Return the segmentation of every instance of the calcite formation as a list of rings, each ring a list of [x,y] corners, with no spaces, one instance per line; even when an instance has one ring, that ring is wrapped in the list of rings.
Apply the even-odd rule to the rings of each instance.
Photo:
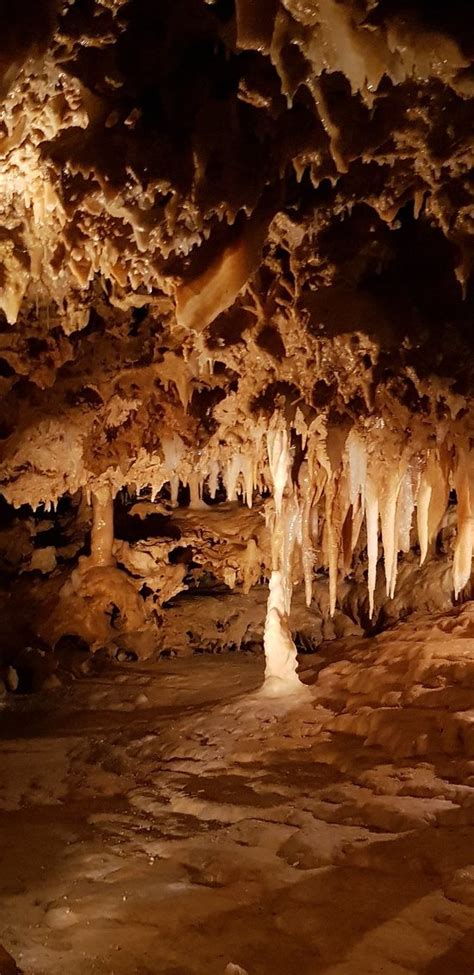
[[[474,476],[472,402],[474,393],[472,243],[474,185],[472,177],[474,11],[470,2],[437,3],[345,0],[24,0],[2,14],[0,142],[0,477],[5,618],[29,595],[28,629],[53,647],[64,634],[77,634],[93,648],[117,645],[142,654],[173,647],[165,617],[172,602],[199,589],[223,596],[234,588],[248,594],[271,582],[265,636],[268,677],[295,683],[296,647],[290,632],[292,589],[299,586],[332,618],[348,606],[348,586],[360,610],[346,615],[368,629],[382,611],[396,616],[398,574],[407,592],[417,575],[416,562],[432,564],[440,599],[458,599],[469,590],[473,550]],[[442,559],[447,571],[440,586],[437,566]]]

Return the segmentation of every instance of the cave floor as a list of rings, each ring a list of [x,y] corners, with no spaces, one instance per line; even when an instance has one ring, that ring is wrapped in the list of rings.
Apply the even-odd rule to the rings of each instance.
[[[474,964],[474,711],[474,624],[469,610],[446,618],[402,626],[380,638],[333,644],[302,660],[302,673],[313,692],[307,701],[269,700],[258,695],[264,663],[257,655],[196,656],[155,662],[109,665],[100,673],[27,698],[11,698],[0,713],[2,752],[0,779],[0,941],[27,975],[134,975],[240,975],[376,975],[472,975]]]

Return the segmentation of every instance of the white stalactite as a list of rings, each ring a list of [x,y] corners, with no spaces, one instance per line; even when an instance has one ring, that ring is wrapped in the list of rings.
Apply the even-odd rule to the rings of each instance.
[[[368,572],[369,616],[372,620],[374,608],[374,597],[376,581],[376,574],[378,555],[378,533],[379,511],[379,502],[375,486],[371,478],[368,477],[366,487],[366,517],[367,539]]]
[[[301,502],[301,541],[303,576],[304,580],[306,605],[310,607],[312,599],[313,574],[315,555],[312,531],[313,525],[312,512],[314,510],[317,518],[317,510],[313,508],[314,490],[307,461],[302,464],[299,476],[299,485],[302,497]],[[317,519],[316,521],[316,535],[317,533]]]
[[[210,465],[208,480],[208,486],[210,497],[214,500],[216,497],[218,487],[220,470],[218,462],[216,459],[212,459]]]
[[[365,504],[365,488],[367,477],[367,454],[365,445],[353,430],[348,437],[347,441],[349,472],[349,491],[350,503],[356,511],[359,505],[363,508]]]
[[[464,587],[470,580],[472,568],[473,540],[473,521],[471,501],[471,495],[466,456],[464,451],[460,451],[457,469],[454,482],[458,501],[458,522],[457,537],[455,546],[453,568],[454,590],[456,599]]]
[[[326,533],[327,561],[329,573],[329,606],[331,618],[334,615],[336,606],[337,592],[338,566],[338,556],[339,552],[337,535],[333,521],[333,510],[335,489],[333,476],[331,477],[326,488],[325,498],[326,504],[325,508],[326,520]]]
[[[291,460],[288,442],[288,434],[286,428],[278,427],[267,432],[267,443],[269,464],[273,485],[273,494],[276,514],[279,515],[281,511],[283,496],[288,479],[291,466]]]
[[[412,470],[409,466],[402,479],[397,502],[397,550],[406,553],[410,550],[410,539],[415,501],[413,490],[413,474]]]
[[[245,492],[245,500],[248,508],[252,508],[253,501],[254,479],[254,462],[252,454],[250,452],[246,452],[242,455],[241,462],[241,470]]]
[[[390,599],[394,586],[394,577],[396,569],[397,553],[397,541],[396,520],[397,502],[401,481],[398,471],[396,470],[388,475],[382,503],[380,507],[382,536],[386,585],[386,594]]]
[[[437,456],[432,455],[432,468],[431,473],[432,491],[429,510],[429,539],[430,543],[435,539],[439,531],[444,516],[448,507],[450,490],[449,485],[449,464],[446,450],[439,451]]]
[[[423,565],[428,552],[429,540],[429,511],[432,493],[432,486],[428,470],[422,474],[417,500],[417,523],[418,537],[420,548],[420,565]]]
[[[240,474],[241,466],[241,456],[239,452],[235,452],[228,461],[227,464],[225,474],[225,484],[228,502],[236,501],[237,496],[237,486]]]
[[[453,565],[453,580],[456,597],[470,579],[474,528],[474,476],[471,472],[471,447],[440,427],[435,438],[427,428],[425,441],[413,435],[413,449],[405,431],[395,429],[393,416],[387,421],[381,416],[354,427],[348,435],[342,427],[329,427],[324,412],[306,425],[304,413],[298,408],[293,424],[303,454],[296,486],[291,485],[292,454],[290,448],[291,431],[279,411],[267,422],[262,416],[251,428],[242,424],[230,429],[227,439],[221,435],[197,453],[175,432],[162,440],[162,456],[150,466],[149,474],[154,498],[168,480],[173,505],[177,503],[179,483],[190,484],[191,507],[206,508],[202,500],[202,487],[206,481],[211,497],[215,499],[221,477],[231,503],[241,499],[249,508],[258,501],[253,492],[273,488],[272,542],[272,569],[276,574],[273,591],[283,590],[285,619],[281,623],[283,641],[288,651],[288,614],[294,580],[303,580],[307,606],[311,604],[315,568],[327,568],[329,577],[329,605],[331,616],[335,612],[339,581],[350,573],[356,548],[365,544],[363,528],[365,519],[368,569],[369,613],[373,617],[379,548],[381,539],[387,597],[394,598],[400,552],[408,552],[418,536],[420,547],[420,565],[424,563],[439,531],[448,506],[450,488],[455,486],[458,497],[458,523]],[[94,549],[107,561],[100,531],[93,529]],[[266,652],[273,653],[274,638],[266,642]],[[140,487],[140,481],[134,472],[129,481]],[[275,634],[275,619],[269,632]]]

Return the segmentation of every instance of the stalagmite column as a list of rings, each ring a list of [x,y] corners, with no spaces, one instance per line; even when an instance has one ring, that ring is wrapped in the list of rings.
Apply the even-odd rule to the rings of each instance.
[[[198,510],[207,508],[206,504],[202,499],[202,486],[203,482],[199,472],[192,472],[188,478],[188,482],[190,493],[190,499],[189,508]]]
[[[113,495],[109,486],[102,486],[92,496],[92,505],[93,517],[91,535],[91,562],[98,566],[105,566],[113,563],[113,557],[112,553],[114,533],[113,516]]]
[[[287,430],[270,431],[268,438],[268,452],[273,483],[275,514],[271,522],[273,567],[269,585],[269,594],[264,632],[265,670],[264,694],[277,695],[306,691],[304,685],[300,682],[297,672],[297,650],[291,635],[289,621],[292,587],[292,558],[297,533],[301,531],[301,519],[299,506],[296,498],[288,499],[283,498],[291,467]]]
[[[285,693],[303,686],[297,674],[297,650],[291,635],[285,596],[285,584],[283,574],[280,570],[272,570],[269,586],[270,591],[267,606],[264,634],[265,666],[265,692],[271,694]]]

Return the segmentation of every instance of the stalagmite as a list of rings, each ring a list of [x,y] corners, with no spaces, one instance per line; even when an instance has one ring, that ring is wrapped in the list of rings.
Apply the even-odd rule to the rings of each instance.
[[[172,506],[176,506],[178,502],[179,485],[180,483],[179,478],[177,474],[172,474],[170,478],[170,498]]]
[[[203,480],[198,472],[192,472],[188,477],[188,484],[190,492],[190,508],[198,510],[208,507],[202,498],[202,490]]]
[[[269,593],[264,633],[265,665],[265,677],[264,692],[269,695],[287,693],[295,690],[299,690],[302,686],[297,674],[297,649],[292,639],[289,625],[286,595],[286,581],[282,570],[272,570],[269,585]]]
[[[107,566],[114,562],[112,553],[114,536],[113,496],[110,486],[100,486],[92,495],[92,510],[93,516],[91,534],[91,562],[98,566]]]
[[[264,632],[265,672],[264,693],[271,695],[287,694],[302,689],[297,673],[297,650],[291,636],[289,623],[292,589],[292,560],[297,537],[301,545],[300,510],[296,496],[283,498],[287,487],[291,465],[287,431],[282,427],[269,433],[267,440],[269,461],[273,482],[275,512],[271,517],[270,524],[272,535],[272,554],[273,566],[269,584],[269,593]]]

